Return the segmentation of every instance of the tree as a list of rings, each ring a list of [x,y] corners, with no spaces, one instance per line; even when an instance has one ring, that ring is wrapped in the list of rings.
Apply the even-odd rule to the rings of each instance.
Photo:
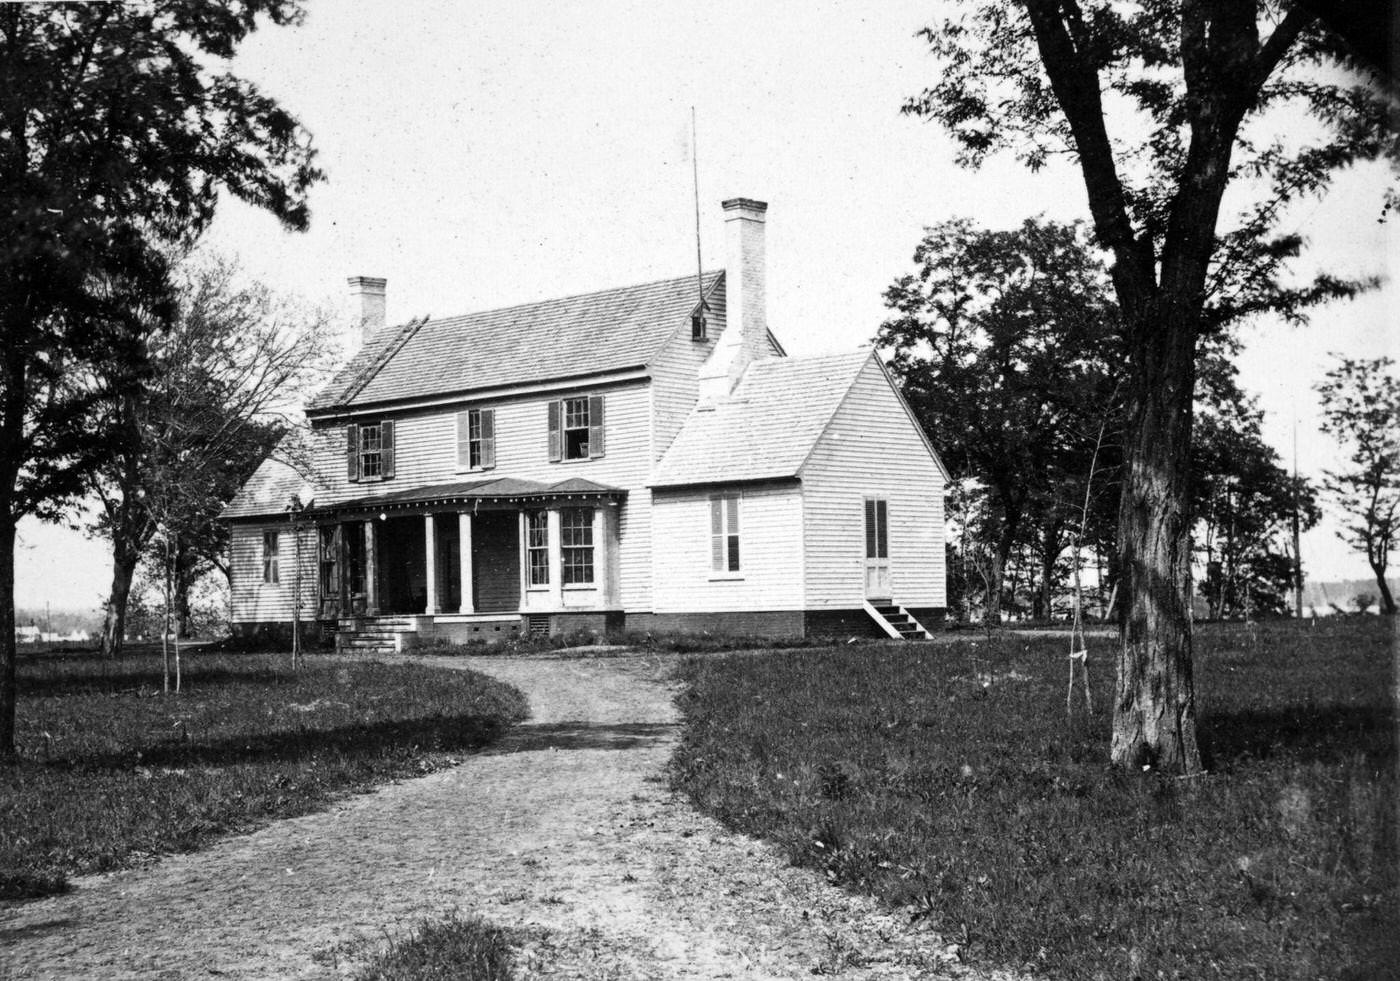
[[[1089,250],[1080,228],[1032,219],[1013,231],[980,230],[964,219],[931,226],[913,254],[917,272],[900,277],[886,292],[886,305],[896,313],[880,327],[877,339],[909,402],[957,479],[975,478],[987,493],[967,498],[981,512],[963,524],[987,536],[987,618],[998,622],[1008,560],[1028,531],[1043,554],[1042,568],[1050,571],[1069,540],[1069,509],[1079,493],[1064,494],[1065,484],[1081,487],[1095,433],[1112,408],[1115,318],[1103,267]]]
[[[1386,100],[1370,85],[1328,79],[1319,67],[1346,54],[1304,5],[1266,0],[1166,0],[1129,4],[1103,0],[979,0],[923,32],[940,62],[940,81],[908,103],[905,110],[940,121],[960,145],[960,162],[974,166],[997,150],[1012,149],[1033,169],[1064,153],[1080,168],[1098,243],[1110,251],[1126,361],[1126,431],[1118,539],[1121,587],[1126,605],[1119,650],[1111,757],[1119,766],[1193,772],[1200,768],[1192,662],[1190,465],[1196,368],[1202,340],[1242,316],[1273,311],[1297,319],[1307,305],[1360,287],[1326,278],[1291,287],[1279,275],[1302,242],[1273,232],[1286,204],[1326,188],[1334,169],[1393,150]],[[1220,229],[1224,191],[1242,176],[1253,182],[1233,226]],[[1282,125],[1269,111],[1291,107],[1309,114],[1309,125]]]
[[[1289,593],[1296,581],[1289,531],[1296,511],[1301,529],[1312,529],[1321,518],[1315,491],[1306,479],[1292,477],[1279,463],[1278,454],[1263,441],[1258,403],[1238,388],[1235,366],[1223,355],[1207,357],[1202,361],[1193,450],[1193,513],[1196,517],[1196,547],[1204,562],[1206,575],[1200,586],[1201,595],[1209,602],[1211,618],[1280,614],[1288,609]]]
[[[185,259],[174,272],[177,315],[168,329],[147,347],[153,371],[139,394],[126,394],[112,402],[113,424],[129,434],[109,460],[89,473],[90,492],[102,506],[95,529],[113,542],[113,581],[105,616],[102,645],[105,656],[116,656],[121,650],[127,597],[139,558],[155,536],[162,537],[162,547],[147,555],[168,573],[180,634],[187,635],[188,592],[194,581],[221,563],[228,533],[218,514],[288,428],[295,395],[323,374],[332,352],[328,315],[279,296],[260,284],[240,282],[236,264],[228,258],[198,253]]]
[[[210,223],[221,190],[274,214],[290,229],[307,226],[306,191],[319,179],[308,137],[293,117],[249,83],[220,68],[261,21],[283,26],[301,19],[296,0],[156,0],[145,4],[9,4],[0,9],[0,457],[0,759],[13,758],[16,687],[13,611],[15,525],[22,515],[55,518],[83,488],[83,473],[104,459],[121,436],[96,409],[131,391],[147,371],[144,339],[175,316],[162,243],[189,242]]]
[[[1400,530],[1400,380],[1392,372],[1393,360],[1385,357],[1367,360],[1342,359],[1316,388],[1322,401],[1323,428],[1341,444],[1350,444],[1349,469],[1326,472],[1325,487],[1350,521],[1339,535],[1344,541],[1365,554],[1377,582],[1382,612],[1395,615],[1397,607],[1386,578],[1390,553],[1394,550]]]

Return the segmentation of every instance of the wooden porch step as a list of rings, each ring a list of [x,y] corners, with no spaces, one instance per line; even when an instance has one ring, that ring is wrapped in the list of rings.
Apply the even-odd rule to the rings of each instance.
[[[867,602],[866,607],[868,613],[890,637],[905,640],[918,640],[931,639],[931,635],[924,626],[920,623],[901,606],[891,603],[874,604]]]

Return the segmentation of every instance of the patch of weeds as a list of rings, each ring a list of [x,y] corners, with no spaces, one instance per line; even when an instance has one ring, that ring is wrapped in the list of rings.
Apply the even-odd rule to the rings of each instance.
[[[477,917],[464,918],[455,912],[436,920],[425,919],[407,936],[399,939],[391,938],[386,949],[378,954],[354,976],[355,981],[512,981],[515,976],[511,934]]]
[[[685,732],[670,769],[674,787],[733,828],[774,841],[790,858],[846,888],[873,895],[919,924],[958,938],[968,954],[1056,978],[1145,977],[1367,978],[1393,976],[1400,927],[1395,708],[1390,699],[1391,623],[1376,617],[1334,623],[1207,627],[1197,631],[1199,728],[1210,772],[1192,779],[1116,771],[1108,765],[1109,718],[1064,715],[1064,638],[981,637],[937,647],[828,647],[741,658],[689,658],[681,663]],[[1112,704],[1114,641],[1090,643],[1097,706]]]

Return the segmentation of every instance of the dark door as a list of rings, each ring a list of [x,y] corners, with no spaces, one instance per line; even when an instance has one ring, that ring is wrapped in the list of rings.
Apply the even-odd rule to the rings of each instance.
[[[386,614],[420,614],[426,611],[426,562],[424,520],[422,516],[393,517],[378,523],[376,545],[380,595],[380,612]]]
[[[519,515],[513,511],[490,512],[478,512],[473,518],[472,548],[475,608],[477,612],[518,612],[520,604]]]

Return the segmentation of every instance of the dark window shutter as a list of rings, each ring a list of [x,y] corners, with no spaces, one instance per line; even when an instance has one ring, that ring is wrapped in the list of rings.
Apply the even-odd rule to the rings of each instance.
[[[865,526],[866,558],[878,558],[876,532],[876,504],[874,500],[867,499],[864,504],[865,512]]]
[[[381,432],[381,474],[383,480],[392,479],[395,475],[395,450],[394,423],[390,421],[385,421],[380,424]]]
[[[605,451],[604,434],[604,396],[590,396],[589,401],[589,457],[602,457]]]
[[[887,500],[881,499],[876,502],[876,511],[878,522],[877,544],[878,548],[878,558],[888,558],[888,519]]]
[[[470,410],[464,410],[457,413],[457,468],[465,469],[470,466],[469,434],[470,430],[469,420]]]
[[[347,475],[350,482],[357,482],[359,478],[359,427],[355,424],[350,424],[346,427],[347,449]]]
[[[495,452],[494,409],[481,409],[480,414],[480,437],[481,441],[480,456],[480,465],[482,469],[489,469],[495,467]]]
[[[548,456],[550,462],[559,462],[562,458],[561,413],[562,409],[562,402],[555,400],[548,403]]]

